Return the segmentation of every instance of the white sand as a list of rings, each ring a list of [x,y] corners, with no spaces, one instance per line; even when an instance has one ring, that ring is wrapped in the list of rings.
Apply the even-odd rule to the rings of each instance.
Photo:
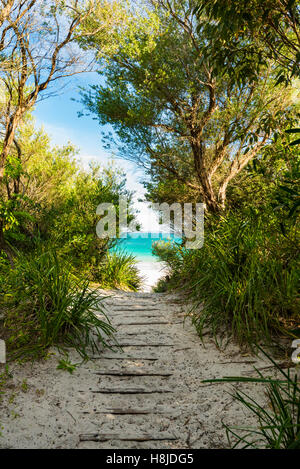
[[[154,293],[127,293],[119,291],[102,293],[111,296],[105,300],[108,314],[117,330],[118,341],[123,346],[124,354],[107,351],[96,353],[93,359],[77,368],[72,375],[57,368],[58,356],[52,355],[45,361],[24,364],[14,363],[9,368],[13,376],[10,380],[5,395],[0,401],[0,423],[1,427],[0,448],[152,448],[170,449],[179,448],[227,448],[226,434],[221,422],[231,425],[246,426],[256,423],[228,393],[231,389],[230,385],[202,383],[206,379],[227,376],[253,376],[253,366],[262,369],[270,364],[266,360],[242,353],[236,345],[231,344],[223,351],[217,349],[210,334],[205,335],[205,348],[189,321],[183,321],[188,304],[178,302],[177,296]],[[248,385],[252,395],[265,401],[263,390],[258,384]],[[70,359],[73,363],[79,361],[76,353],[71,352]],[[154,278],[153,267],[149,269],[149,280]],[[138,441],[146,435],[146,441]],[[136,416],[130,409],[137,410]],[[1,372],[5,365],[0,365]]]
[[[151,260],[143,259],[139,261],[137,266],[141,274],[144,279],[144,284],[141,290],[148,292],[152,290],[152,288],[157,282],[160,278],[164,277],[167,273],[167,269],[164,263],[157,260]]]

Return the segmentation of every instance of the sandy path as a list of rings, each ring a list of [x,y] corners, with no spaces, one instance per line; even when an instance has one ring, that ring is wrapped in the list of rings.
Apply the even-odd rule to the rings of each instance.
[[[137,267],[143,279],[143,291],[150,292],[152,291],[152,287],[157,284],[158,280],[162,277],[167,274],[167,269],[164,263],[157,260],[150,259],[150,261],[142,260],[138,260]]]
[[[56,369],[58,358],[54,356],[45,362],[11,366],[13,387],[8,391],[0,406],[0,420],[3,427],[0,448],[223,448],[228,445],[221,420],[234,425],[252,423],[227,392],[231,388],[223,384],[202,384],[204,379],[226,376],[248,375],[254,365],[259,368],[267,365],[264,360],[249,356],[243,356],[236,346],[230,344],[223,353],[217,349],[212,339],[207,336],[204,348],[189,321],[183,322],[185,307],[179,303],[176,297],[164,294],[114,292],[106,301],[108,313],[118,330],[117,337],[125,352],[115,354],[107,350],[81,366],[72,374]],[[72,352],[71,359],[75,363],[79,358]]]

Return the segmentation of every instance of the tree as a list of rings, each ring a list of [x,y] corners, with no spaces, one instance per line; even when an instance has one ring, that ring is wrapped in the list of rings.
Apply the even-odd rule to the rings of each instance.
[[[86,59],[86,54],[81,54],[76,44],[77,40],[87,35],[91,36],[100,32],[104,26],[117,24],[118,18],[115,12],[114,2],[103,0],[9,0],[1,0],[2,8],[0,15],[0,76],[1,108],[0,131],[1,138],[0,149],[0,186],[5,178],[6,165],[14,145],[20,158],[21,149],[15,137],[17,130],[25,116],[33,108],[40,95],[46,98],[45,91],[56,81],[91,69],[91,61]],[[99,22],[96,29],[86,32],[79,28],[92,12],[97,12]],[[0,250],[4,248],[3,227],[3,218],[0,217]]]
[[[205,27],[210,35],[212,33],[219,39],[213,52],[215,63],[224,68],[224,63],[229,65],[232,61],[236,65],[230,69],[237,76],[253,74],[258,74],[261,66],[267,60],[271,58],[276,64],[278,81],[287,83],[294,77],[300,77],[300,12],[298,2],[294,0],[197,0],[195,12],[201,22],[203,14],[207,15]],[[211,57],[212,51],[207,47],[207,52]]]
[[[111,36],[111,47],[102,51],[93,37],[88,39],[89,47],[94,47],[105,78],[105,84],[93,86],[83,93],[83,102],[89,111],[95,113],[101,124],[110,124],[115,128],[120,153],[126,158],[133,159],[146,167],[153,174],[167,174],[198,193],[198,199],[202,199],[209,211],[217,212],[225,208],[227,186],[270,141],[290,101],[289,90],[282,87],[274,88],[274,75],[272,63],[266,64],[257,80],[252,77],[238,83],[223,69],[221,75],[206,53],[208,43],[215,47],[215,35],[207,36],[207,30],[195,17],[195,2],[189,1],[150,0],[150,8],[128,12],[126,24]],[[90,21],[93,27],[97,27],[97,18],[95,14]]]
[[[38,231],[43,232],[46,218],[45,212],[51,212],[50,208],[58,205],[63,195],[62,190],[63,186],[69,187],[78,171],[78,167],[75,160],[76,150],[71,144],[61,147],[51,147],[49,138],[42,129],[36,130],[31,116],[27,115],[17,130],[15,136],[16,145],[12,148],[6,161],[5,172],[0,189],[0,215],[3,225],[3,237],[5,237],[5,243],[4,250],[13,265],[13,254],[6,242],[17,247],[22,246],[29,247]]]
[[[29,115],[16,132],[16,138],[21,149],[21,165],[16,150],[11,152],[8,158],[3,183],[0,189],[0,213],[4,222],[4,230],[5,240],[8,246],[12,245],[19,250],[29,252],[34,248],[37,240],[45,246],[55,246],[58,253],[72,260],[73,266],[90,277],[106,252],[114,241],[107,238],[99,239],[96,233],[96,227],[99,217],[96,213],[96,209],[99,204],[109,202],[114,204],[117,216],[119,215],[119,195],[125,196],[129,202],[127,223],[135,217],[131,203],[132,194],[126,190],[126,177],[122,172],[113,166],[102,167],[93,163],[87,171],[76,161],[77,149],[70,143],[61,147],[51,145],[49,137],[43,130],[35,128],[33,118]],[[6,253],[13,264],[14,259],[10,250],[6,248]]]

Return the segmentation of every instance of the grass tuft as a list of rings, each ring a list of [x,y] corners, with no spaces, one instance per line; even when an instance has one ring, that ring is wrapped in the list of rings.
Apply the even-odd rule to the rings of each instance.
[[[263,376],[257,369],[258,378],[237,377],[229,377],[221,379],[209,380],[203,382],[259,383],[264,385],[267,402],[263,405],[258,403],[256,399],[251,397],[243,391],[237,391],[231,396],[258,419],[258,427],[231,427],[223,424],[226,429],[227,437],[232,448],[239,448],[243,449],[250,448],[285,449],[300,449],[300,387],[296,368],[291,374],[290,369],[286,372],[265,352],[260,347],[260,351],[266,355],[273,365],[275,369],[281,377],[281,379],[268,378]],[[232,441],[233,436],[234,444]]]
[[[108,252],[103,262],[99,267],[99,273],[98,280],[104,288],[118,288],[124,290],[128,290],[137,291],[142,285],[143,280],[137,267],[137,261],[134,256],[123,251],[119,250],[114,252]]]
[[[15,268],[9,271],[3,280],[5,287],[5,293],[1,302],[1,308],[4,313],[4,333],[7,337],[8,354],[11,359],[22,357],[29,357],[33,358],[46,355],[50,346],[55,345],[63,349],[73,347],[84,359],[88,357],[89,349],[93,353],[103,347],[111,347],[107,339],[112,339],[115,331],[108,319],[101,303],[102,299],[95,290],[90,290],[88,281],[78,279],[72,274],[68,265],[57,257],[55,251],[48,251],[44,252],[37,252],[35,256],[17,256]],[[100,312],[101,318],[97,317]]]
[[[191,313],[192,321],[201,338],[205,327],[210,329],[219,343],[223,335],[232,336],[241,345],[247,344],[253,346],[261,341],[270,342],[279,334],[297,338],[300,334],[298,309],[299,297],[298,289],[299,261],[296,239],[296,233],[291,232],[288,239],[280,233],[272,226],[268,227],[269,231],[266,235],[266,220],[254,217],[245,217],[232,214],[220,219],[207,229],[203,248],[196,250],[188,250],[181,246],[157,245],[153,251],[169,266],[170,280],[158,288],[180,288],[189,293],[189,297],[193,306]]]

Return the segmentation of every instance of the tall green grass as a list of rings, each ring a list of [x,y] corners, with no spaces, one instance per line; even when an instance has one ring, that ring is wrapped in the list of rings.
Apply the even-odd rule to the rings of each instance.
[[[83,358],[87,358],[89,353],[98,350],[101,346],[109,347],[108,340],[113,338],[114,329],[106,316],[101,303],[101,298],[96,291],[89,289],[88,281],[76,278],[70,271],[70,266],[58,258],[55,251],[46,251],[27,256],[19,255],[15,261],[15,268],[2,274],[2,282],[5,286],[5,291],[1,299],[0,308],[4,314],[4,334],[6,335],[9,354],[11,358],[27,356],[34,357],[45,355],[50,346],[55,345],[63,348],[74,347]],[[95,313],[101,313],[102,319],[98,318]]]
[[[255,397],[251,397],[246,393],[242,391],[236,391],[232,396],[236,402],[240,403],[250,415],[256,416],[257,422],[257,427],[230,427],[224,424],[229,442],[233,448],[244,448],[291,449],[300,449],[300,388],[296,369],[291,373],[290,369],[286,372],[279,366],[275,362],[272,358],[260,349],[269,359],[280,376],[280,379],[265,377],[258,371],[258,378],[236,377],[230,377],[221,379],[207,380],[205,382],[255,383],[259,383],[264,386],[266,399],[266,402],[260,403]]]
[[[98,272],[95,276],[104,288],[117,288],[127,290],[137,291],[142,285],[143,280],[137,267],[137,262],[134,256],[125,252],[120,250],[121,251],[108,252],[103,262],[98,266]]]
[[[240,344],[255,344],[261,341],[270,341],[278,334],[288,334],[294,337],[300,334],[300,327],[298,310],[299,302],[298,284],[299,272],[299,260],[297,251],[296,232],[291,232],[287,238],[265,219],[231,214],[230,216],[219,219],[206,230],[203,248],[198,250],[187,250],[181,247],[168,247],[166,252],[162,246],[155,249],[158,256],[168,264],[171,272],[170,288],[182,288],[188,292],[192,303],[191,318],[200,336],[202,336],[204,328],[209,327],[218,342],[224,334],[231,333]]]

